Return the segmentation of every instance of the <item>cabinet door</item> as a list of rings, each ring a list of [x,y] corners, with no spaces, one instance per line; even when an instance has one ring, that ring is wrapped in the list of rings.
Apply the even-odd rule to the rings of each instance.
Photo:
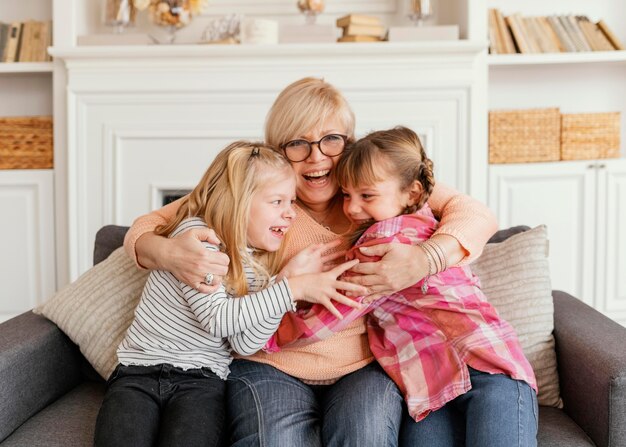
[[[626,226],[626,160],[605,160],[599,163],[598,176],[598,198],[599,202],[598,225],[598,261],[596,265],[597,287],[597,293],[599,309],[622,324],[626,325],[626,234],[625,230]]]
[[[561,162],[506,165],[490,165],[489,192],[489,205],[496,214],[501,229],[516,225],[527,225],[532,227],[542,224],[547,225],[550,248],[549,258],[552,288],[566,291],[592,305],[594,300],[595,210],[595,186],[596,170],[593,163],[585,162]]]
[[[0,259],[0,322],[32,308],[52,295],[55,289],[54,230],[53,199],[53,170],[22,171],[18,170],[12,171],[0,171],[0,208],[2,215],[0,222],[0,245],[2,252]]]

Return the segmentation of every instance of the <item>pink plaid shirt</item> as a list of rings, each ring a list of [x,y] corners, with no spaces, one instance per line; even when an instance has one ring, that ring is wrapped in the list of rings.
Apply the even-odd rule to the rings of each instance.
[[[537,391],[537,386],[532,368],[525,357],[514,330],[506,321],[502,320],[479,288],[479,279],[466,266],[450,268],[429,278],[426,295],[420,290],[423,280],[411,287],[379,299],[360,309],[356,309],[335,303],[344,318],[339,320],[320,304],[287,315],[278,331],[264,348],[268,352],[276,352],[286,344],[309,344],[324,339],[345,328],[358,317],[369,313],[368,336],[371,349],[377,360],[403,393],[412,417],[418,421],[471,388],[468,366],[487,373],[508,375],[514,379],[525,381]],[[415,214],[401,216],[376,223],[367,230],[347,255],[347,259],[378,260],[361,254],[357,247],[393,242],[415,245],[431,236],[439,224],[427,205]]]

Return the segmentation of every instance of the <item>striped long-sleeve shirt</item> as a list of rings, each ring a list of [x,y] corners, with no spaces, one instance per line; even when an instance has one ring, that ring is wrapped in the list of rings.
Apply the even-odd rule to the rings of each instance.
[[[234,297],[228,294],[223,286],[211,294],[201,293],[179,281],[170,272],[157,270],[151,272],[143,291],[134,319],[117,351],[119,363],[126,365],[151,365],[167,363],[185,369],[207,367],[225,380],[229,372],[228,366],[232,360],[231,347],[240,355],[249,355],[261,349],[277,328],[283,315],[294,308],[291,292],[286,281],[281,281],[261,290],[262,281],[257,278],[251,267],[243,266],[250,293],[242,297]],[[207,226],[200,218],[185,219],[173,233],[172,237],[194,228]],[[207,249],[218,250],[215,246],[206,243]]]

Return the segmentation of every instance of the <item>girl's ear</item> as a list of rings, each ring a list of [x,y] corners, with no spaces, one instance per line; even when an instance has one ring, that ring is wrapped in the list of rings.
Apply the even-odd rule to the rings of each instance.
[[[418,203],[423,191],[423,187],[420,181],[416,180],[415,179],[411,185],[410,184],[409,191],[409,206],[412,206]]]

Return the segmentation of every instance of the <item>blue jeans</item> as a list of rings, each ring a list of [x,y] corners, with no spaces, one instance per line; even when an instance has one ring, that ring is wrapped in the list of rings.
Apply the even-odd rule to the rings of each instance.
[[[472,389],[416,423],[405,409],[400,436],[400,446],[412,447],[464,446],[471,447],[533,447],[537,445],[538,410],[536,393],[527,383],[515,380],[503,374],[488,374],[470,368]]]
[[[169,446],[220,446],[225,417],[224,400],[226,382],[206,368],[185,370],[165,364],[152,366],[118,366],[109,380],[103,403],[97,418],[94,445],[98,447],[110,446],[115,447],[130,446],[134,447]]]
[[[397,445],[402,409],[402,397],[394,383],[376,362],[346,376],[332,385],[311,386],[266,364],[236,358],[232,363],[227,390],[227,412],[230,425],[231,445],[239,447],[246,446],[264,447],[321,446],[332,447],[337,446],[380,447]]]

